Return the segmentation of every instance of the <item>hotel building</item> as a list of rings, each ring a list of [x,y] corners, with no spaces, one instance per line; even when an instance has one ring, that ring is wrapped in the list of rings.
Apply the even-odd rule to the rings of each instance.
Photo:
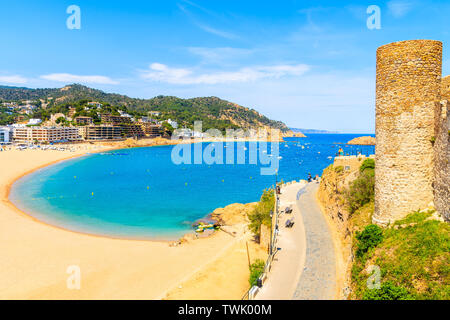
[[[7,144],[11,142],[12,138],[12,129],[8,127],[0,127],[0,144]]]
[[[79,127],[78,130],[79,134],[83,139],[88,140],[120,140],[124,139],[128,137],[137,137],[137,138],[145,136],[143,129],[140,125],[123,125],[119,126],[107,125],[91,125],[89,126]]]
[[[102,123],[107,124],[115,125],[126,124],[130,124],[132,123],[132,119],[129,117],[116,116],[109,114],[101,114],[101,119]]]
[[[137,138],[145,136],[144,130],[143,129],[141,125],[137,124],[131,124],[127,125],[124,125],[120,126],[122,129],[125,137],[135,137]]]
[[[97,126],[87,126],[79,129],[84,131],[82,134],[85,140],[119,140],[124,138],[123,132],[122,128],[118,126],[106,125],[101,125]]]
[[[13,137],[15,142],[24,143],[32,143],[36,141],[40,143],[51,143],[58,142],[77,141],[81,140],[79,135],[78,128],[72,127],[15,127],[13,133]]]
[[[142,122],[140,124],[145,134],[146,135],[152,137],[158,137],[162,135],[162,127],[161,125],[157,125],[150,122]]]
[[[93,123],[93,119],[90,117],[80,116],[75,118],[75,122],[79,125],[92,125]]]

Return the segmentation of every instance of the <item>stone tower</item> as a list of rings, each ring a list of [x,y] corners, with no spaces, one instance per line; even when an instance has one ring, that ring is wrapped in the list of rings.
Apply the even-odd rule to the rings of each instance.
[[[414,211],[427,208],[433,203],[434,155],[433,138],[435,134],[435,103],[441,100],[442,52],[442,43],[438,41],[426,40],[414,40],[393,43],[380,47],[377,51],[376,117],[376,133],[375,212],[373,219],[375,223],[384,225],[404,217]]]

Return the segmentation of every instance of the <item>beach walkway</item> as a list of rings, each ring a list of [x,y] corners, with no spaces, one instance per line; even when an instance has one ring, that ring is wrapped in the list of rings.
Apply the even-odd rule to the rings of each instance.
[[[282,188],[282,193],[280,197],[280,206],[283,210],[287,206],[292,205],[292,214],[281,214],[279,224],[279,236],[277,246],[279,250],[276,255],[266,282],[257,296],[257,300],[283,300],[287,299],[304,300],[317,300],[334,299],[336,291],[336,276],[335,255],[332,237],[326,221],[316,200],[316,195],[319,184],[315,183],[304,184],[296,183]],[[295,221],[294,227],[290,229],[285,227],[286,220],[293,217]]]

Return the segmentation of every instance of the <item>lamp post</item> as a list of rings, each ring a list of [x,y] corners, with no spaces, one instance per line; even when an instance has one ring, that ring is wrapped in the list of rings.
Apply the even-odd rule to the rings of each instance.
[[[272,255],[273,249],[273,235],[272,228],[274,227],[273,220],[273,212],[271,209],[270,213],[271,221],[270,236],[270,240],[269,255]]]
[[[276,170],[276,176],[275,174],[276,178],[276,182],[275,186],[277,186],[278,181],[277,180],[278,174],[278,170]]]
[[[270,212],[271,221],[271,225],[270,232],[271,230],[270,239],[270,255],[272,255],[273,251],[273,233],[274,235],[273,228],[277,227],[276,226],[276,218],[275,220],[275,224],[273,220],[274,213],[272,209]],[[275,188],[275,215],[277,218],[278,206],[278,196],[279,198],[278,189],[278,169],[276,169],[276,173],[275,175],[276,179]]]

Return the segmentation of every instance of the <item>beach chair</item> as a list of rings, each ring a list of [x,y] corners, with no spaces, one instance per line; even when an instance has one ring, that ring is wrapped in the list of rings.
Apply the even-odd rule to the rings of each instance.
[[[288,228],[289,228],[290,220],[288,219],[285,223],[285,227]]]
[[[294,219],[288,219],[285,224],[286,228],[292,228],[295,222]]]

